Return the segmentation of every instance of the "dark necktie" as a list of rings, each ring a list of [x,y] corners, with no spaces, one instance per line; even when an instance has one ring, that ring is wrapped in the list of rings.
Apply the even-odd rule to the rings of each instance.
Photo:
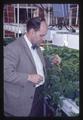
[[[36,44],[32,44],[32,49],[34,50],[38,48],[39,46]]]

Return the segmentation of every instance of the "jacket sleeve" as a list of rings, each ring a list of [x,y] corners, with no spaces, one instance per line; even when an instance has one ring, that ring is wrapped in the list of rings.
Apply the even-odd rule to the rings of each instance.
[[[26,85],[27,82],[31,82],[27,80],[28,74],[29,73],[21,73],[16,71],[16,68],[19,61],[19,56],[18,52],[15,51],[17,50],[11,49],[11,47],[5,47],[4,50],[4,81],[9,82],[15,84],[21,85],[22,86]]]

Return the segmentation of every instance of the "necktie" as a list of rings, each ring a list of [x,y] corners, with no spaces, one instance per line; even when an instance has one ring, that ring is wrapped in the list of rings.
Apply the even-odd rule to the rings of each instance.
[[[36,44],[32,44],[32,48],[33,50],[38,48],[38,45]]]

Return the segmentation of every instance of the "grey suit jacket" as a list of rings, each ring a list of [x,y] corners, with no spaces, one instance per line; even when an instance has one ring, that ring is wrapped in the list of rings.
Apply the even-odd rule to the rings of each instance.
[[[27,80],[28,74],[32,74],[37,73],[34,61],[28,46],[27,45],[26,41],[25,41],[23,36],[19,38],[5,47],[4,50],[4,112],[6,112],[16,116],[28,116],[31,110],[33,100],[34,96],[35,90],[36,89],[33,83]],[[45,68],[45,64],[42,52],[41,51],[39,47],[37,50],[37,51],[43,64],[44,69],[46,72]]]

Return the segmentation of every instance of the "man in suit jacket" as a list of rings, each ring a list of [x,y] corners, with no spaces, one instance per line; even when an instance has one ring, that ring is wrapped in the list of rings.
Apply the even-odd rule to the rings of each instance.
[[[43,108],[43,104],[42,106],[43,95],[42,98],[40,96],[43,89],[43,85],[45,81],[45,75],[46,71],[45,67],[45,63],[42,52],[38,46],[39,46],[41,42],[43,42],[45,36],[47,31],[47,25],[45,21],[45,19],[42,19],[38,17],[37,17],[30,19],[27,23],[27,33],[25,33],[25,35],[19,38],[5,47],[4,50],[4,115],[7,116],[43,116],[43,111],[42,113]]]

